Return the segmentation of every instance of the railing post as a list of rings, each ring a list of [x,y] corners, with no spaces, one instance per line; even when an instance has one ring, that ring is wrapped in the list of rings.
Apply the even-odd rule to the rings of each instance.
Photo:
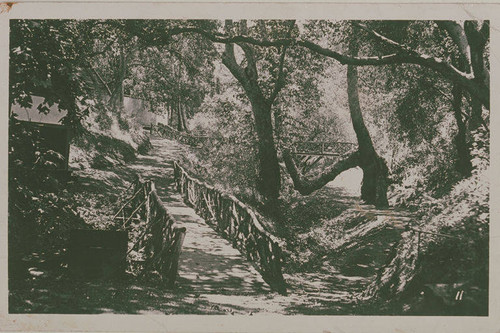
[[[266,282],[275,290],[282,294],[286,294],[286,283],[281,272],[282,258],[279,242],[276,237],[267,232],[250,208],[234,197],[214,189],[208,185],[193,178],[180,166],[176,164],[174,177],[183,184],[179,189],[185,202],[193,206],[198,214],[206,219],[209,215],[205,210],[213,204],[213,211],[209,216],[215,220],[209,223],[216,231],[229,241],[244,255],[255,263],[256,267]],[[207,199],[202,200],[206,191]],[[208,200],[209,195],[213,198]]]
[[[175,227],[173,233],[174,231],[173,240],[173,250],[170,254],[171,265],[167,276],[168,286],[173,287],[175,283],[177,277],[178,271],[178,264],[181,251],[186,232],[186,227]]]

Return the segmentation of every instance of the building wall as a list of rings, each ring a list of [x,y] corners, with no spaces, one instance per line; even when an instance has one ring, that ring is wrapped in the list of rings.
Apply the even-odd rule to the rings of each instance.
[[[60,124],[61,119],[67,115],[67,111],[60,111],[57,104],[52,105],[49,109],[50,111],[46,115],[38,111],[37,107],[44,101],[44,97],[35,96],[31,96],[33,102],[31,108],[24,108],[17,104],[12,105],[11,111],[16,114],[16,118],[20,120],[40,123],[53,124]]]
[[[13,113],[15,113],[18,120],[28,121],[40,123],[53,124],[60,124],[61,119],[66,116],[67,112],[58,108],[58,104],[55,104],[49,108],[50,111],[46,114],[40,113],[37,108],[44,100],[44,98],[39,96],[32,96],[32,107],[28,108],[24,108],[17,104],[12,105],[11,109]],[[143,100],[124,96],[124,110],[127,116],[136,120],[140,124],[144,126],[149,126],[159,122],[168,123],[168,119],[166,115],[161,115],[151,112],[151,107],[149,102]]]

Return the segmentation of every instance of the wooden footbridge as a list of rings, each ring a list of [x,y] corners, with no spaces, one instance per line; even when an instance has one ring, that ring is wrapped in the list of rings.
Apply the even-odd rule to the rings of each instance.
[[[152,140],[155,151],[154,160],[142,155],[142,162],[133,166],[140,175],[130,189],[122,207],[116,212],[114,219],[132,235],[128,253],[142,276],[155,272],[159,274],[164,286],[173,288],[176,278],[184,288],[188,287],[200,293],[214,292],[218,294],[228,292],[249,295],[273,291],[286,295],[286,286],[281,269],[282,265],[282,241],[266,231],[252,210],[236,198],[192,177],[174,158],[179,154],[178,148],[167,140]]]
[[[306,296],[308,304],[316,304],[327,313],[334,313],[338,304],[344,309],[351,306],[352,292],[362,292],[370,283],[370,275],[350,277],[338,273],[326,272],[283,274],[282,269],[284,262],[284,242],[267,231],[252,210],[238,199],[195,178],[175,160],[189,147],[176,142],[181,142],[193,148],[199,148],[216,140],[211,138],[180,133],[169,127],[160,125],[151,128],[154,154],[140,157],[139,161],[129,166],[148,181],[137,180],[123,208],[114,217],[127,228],[133,236],[129,246],[129,252],[139,270],[139,275],[158,274],[166,287],[183,290],[211,303],[224,304],[233,310],[239,308],[259,312],[264,308],[274,308],[273,312],[289,313]],[[346,142],[295,142],[292,152],[299,158],[337,158],[356,149],[356,145]],[[374,229],[367,228],[366,233],[393,225],[393,212],[389,212],[381,219],[377,217]]]
[[[352,152],[357,148],[357,144],[349,142],[333,141],[296,141],[291,144],[291,148],[290,153],[294,155],[301,156],[309,156],[332,157],[340,157]]]
[[[313,277],[291,276],[282,272],[284,242],[267,231],[251,208],[234,197],[195,178],[175,160],[189,148],[198,148],[215,140],[207,137],[181,134],[169,127],[151,127],[154,154],[139,157],[138,161],[128,166],[140,175],[124,197],[122,208],[116,210],[115,220],[132,235],[129,244],[129,259],[137,274],[144,277],[158,275],[162,283],[158,286],[179,289],[202,295],[204,299],[217,300],[224,299],[225,304],[233,304],[233,309],[244,303],[244,308],[261,312],[263,308],[274,308],[273,312],[282,312],[278,308],[292,307],[290,302],[300,304],[298,290],[308,294],[308,302],[315,302],[316,297],[345,300],[345,292],[331,286],[339,283],[338,277],[318,275]],[[329,148],[325,143],[322,147],[324,154]],[[318,285],[324,285],[323,292],[319,292]],[[291,287],[294,291],[293,295],[283,296],[290,292]]]
[[[300,157],[304,156],[309,157],[341,157],[354,151],[357,147],[357,143],[338,141],[295,141],[289,144],[290,153]],[[180,132],[169,126],[160,123],[147,128],[153,133],[155,133],[163,137],[168,138],[192,146],[190,147],[199,148],[208,145],[212,145],[217,142],[223,141],[228,139],[204,135]]]

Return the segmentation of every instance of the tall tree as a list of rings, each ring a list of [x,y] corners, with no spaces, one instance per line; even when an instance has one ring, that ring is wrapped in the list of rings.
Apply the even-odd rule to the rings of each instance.
[[[236,43],[243,51],[246,63],[245,67],[237,62],[233,43],[226,43],[222,59],[223,64],[226,66],[242,86],[249,100],[251,105],[255,123],[255,128],[258,140],[259,175],[257,181],[257,189],[263,196],[268,204],[274,207],[280,193],[281,179],[279,163],[274,138],[273,122],[271,109],[279,93],[284,85],[284,63],[286,54],[287,46],[281,47],[277,74],[273,88],[267,96],[259,83],[259,73],[257,67],[258,60],[254,48],[246,43]],[[239,23],[239,32],[245,34],[248,32],[247,24],[244,20]],[[225,29],[228,34],[233,30],[233,21],[226,20],[225,25]],[[294,25],[293,21],[289,23],[288,35]]]
[[[242,31],[237,35],[215,33],[194,27],[177,28],[170,31],[172,35],[189,32],[201,34],[214,42],[225,43],[234,43],[270,47],[283,47],[292,45],[303,47],[317,53],[333,59],[343,64],[357,66],[377,66],[395,64],[414,64],[430,70],[459,87],[485,108],[489,108],[489,83],[487,66],[484,65],[484,58],[475,56],[483,61],[477,61],[478,72],[470,73],[457,67],[449,60],[436,55],[422,53],[421,48],[418,44],[411,47],[386,36],[376,30],[365,23],[352,22],[357,30],[355,35],[363,34],[374,42],[380,45],[383,52],[368,56],[351,55],[339,52],[333,48],[325,47],[310,39],[297,37],[281,38],[269,38],[265,35],[251,36]],[[338,172],[344,170],[354,163],[354,154],[347,159],[332,166],[331,170],[316,178],[314,185],[303,183],[297,187],[309,188],[305,192],[318,187],[320,183],[326,184]],[[477,54],[484,54],[487,37],[487,25],[480,28],[476,25],[467,24],[471,35],[476,35],[482,31],[483,42],[476,46]],[[368,201],[378,201],[380,205],[385,205],[383,195],[378,195],[379,199],[372,198]],[[383,174],[384,167],[380,167],[379,174]],[[293,168],[288,167],[290,172],[294,173]],[[296,171],[292,178],[298,178]],[[354,72],[351,67],[350,74]],[[392,22],[386,25],[391,26]],[[289,167],[292,163],[287,163]]]
[[[345,158],[337,162],[312,179],[309,179],[302,176],[297,168],[289,151],[284,148],[283,156],[287,169],[294,183],[295,188],[302,194],[307,195],[320,188],[336,178],[342,172],[358,166],[363,170],[363,178],[361,192],[361,197],[366,203],[375,205],[378,207],[384,207],[388,206],[387,196],[388,178],[388,169],[385,162],[376,152],[369,132],[365,124],[363,117],[359,99],[357,66],[352,65],[348,65],[347,72],[347,79],[348,101],[351,119],[358,143],[358,149]],[[349,43],[349,49],[352,56],[357,56],[358,50],[357,42],[352,38]]]

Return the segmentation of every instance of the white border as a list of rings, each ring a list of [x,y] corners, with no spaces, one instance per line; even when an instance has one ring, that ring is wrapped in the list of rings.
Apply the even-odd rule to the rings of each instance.
[[[270,315],[249,317],[245,316],[208,316],[186,315],[169,316],[155,315],[8,315],[7,308],[7,166],[8,86],[8,20],[16,18],[34,19],[39,18],[148,18],[162,19],[175,18],[179,19],[194,18],[221,19],[227,18],[270,19],[276,18],[358,19],[491,19],[491,160],[492,170],[498,170],[499,161],[498,140],[499,118],[498,73],[499,66],[500,4],[473,4],[460,1],[445,1],[449,4],[403,4],[388,0],[383,4],[365,3],[374,1],[365,0],[355,4],[316,2],[305,3],[277,1],[273,3],[253,2],[235,2],[215,3],[209,1],[164,3],[160,1],[142,2],[93,2],[89,3],[64,1],[54,2],[23,2],[15,4],[9,12],[0,14],[0,102],[2,109],[0,125],[0,157],[0,185],[1,191],[0,211],[0,331],[126,331],[137,332],[154,331],[187,332],[368,332],[485,332],[500,333],[499,299],[500,263],[500,231],[498,226],[500,177],[494,177],[499,173],[491,172],[491,180],[490,313],[488,317],[426,317],[370,316],[291,316]]]

